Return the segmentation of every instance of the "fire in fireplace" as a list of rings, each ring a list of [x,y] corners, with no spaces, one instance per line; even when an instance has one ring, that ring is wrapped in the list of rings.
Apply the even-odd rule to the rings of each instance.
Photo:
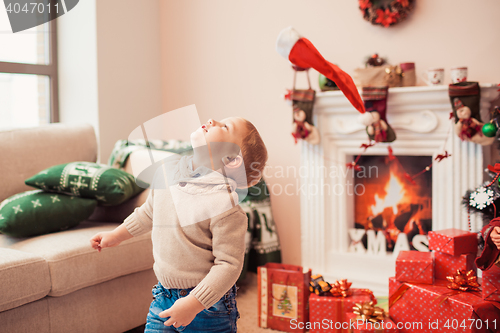
[[[373,230],[378,233],[382,232],[386,240],[387,251],[392,251],[401,233],[405,234],[411,249],[415,249],[412,245],[412,239],[416,234],[427,235],[428,231],[432,230],[432,172],[424,172],[414,179],[414,185],[405,177],[405,173],[411,176],[418,174],[433,162],[431,156],[397,156],[397,159],[391,159],[386,156],[361,156],[357,163],[360,169],[354,173],[356,190],[354,203],[355,211],[355,229]],[[366,234],[361,240],[366,248],[368,238]]]

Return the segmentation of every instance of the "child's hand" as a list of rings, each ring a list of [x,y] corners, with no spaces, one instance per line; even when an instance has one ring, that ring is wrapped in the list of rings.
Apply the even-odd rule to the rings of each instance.
[[[491,238],[493,242],[497,247],[500,251],[500,227],[494,227],[494,228],[490,234]]]
[[[180,298],[168,309],[158,314],[161,318],[170,317],[164,324],[166,326],[170,326],[172,325],[176,328],[189,325],[198,313],[204,309],[204,307],[193,295],[189,295],[183,298]]]
[[[111,247],[113,247],[118,245],[122,242],[121,241],[112,230],[107,232],[101,232],[92,237],[90,241],[92,247],[100,252],[102,248]]]

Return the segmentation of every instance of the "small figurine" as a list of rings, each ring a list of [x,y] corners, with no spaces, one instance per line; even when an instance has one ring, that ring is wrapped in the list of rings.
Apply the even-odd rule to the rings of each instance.
[[[366,67],[370,66],[375,67],[381,66],[385,64],[386,64],[386,60],[378,55],[379,54],[375,53],[366,61]]]
[[[488,145],[493,143],[495,137],[487,137],[483,135],[482,131],[483,123],[471,116],[471,109],[467,106],[463,104],[459,98],[454,98],[453,104],[456,111],[457,120],[455,124],[455,131],[462,141],[470,141],[479,144],[484,145]]]
[[[377,142],[390,142],[394,141],[396,137],[393,129],[389,126],[385,120],[381,119],[380,113],[376,111],[370,111],[365,113],[362,117],[362,123],[366,126],[366,131],[370,140]]]
[[[310,124],[310,120],[305,110],[301,106],[300,102],[296,102],[293,106],[293,120],[292,135],[294,138],[296,144],[298,139],[302,139],[306,140],[309,144],[318,144],[320,141],[320,137],[317,128]]]
[[[364,104],[366,112],[362,114],[360,119],[362,124],[366,125],[366,131],[370,140],[377,142],[392,142],[396,139],[396,135],[393,129],[388,123],[386,118],[388,87],[363,87],[363,94]]]

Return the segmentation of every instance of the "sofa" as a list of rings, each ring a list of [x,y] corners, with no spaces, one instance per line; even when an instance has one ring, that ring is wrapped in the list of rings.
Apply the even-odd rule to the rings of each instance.
[[[152,269],[153,263],[151,238],[150,233],[126,241],[115,247],[106,248],[99,252],[91,248],[89,239],[97,232],[113,230],[121,218],[132,208],[140,205],[147,195],[147,189],[123,208],[117,206],[107,211],[109,221],[105,221],[106,213],[98,212],[100,217],[83,221],[76,227],[63,231],[27,238],[16,238],[0,234],[0,332],[14,333],[25,332],[66,332],[124,332],[144,324],[152,298],[151,289],[157,281]],[[2,179],[0,189],[0,202],[14,194],[33,189],[24,184],[24,180],[38,172],[54,165],[76,161],[96,162],[98,149],[95,132],[91,125],[71,125],[58,123],[33,128],[4,130],[0,131],[0,175]],[[108,213],[113,210],[122,217],[115,218]]]

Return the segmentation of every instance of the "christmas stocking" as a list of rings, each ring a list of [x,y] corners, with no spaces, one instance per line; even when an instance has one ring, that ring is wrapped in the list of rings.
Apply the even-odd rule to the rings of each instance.
[[[317,129],[314,127],[312,119],[313,109],[315,97],[315,91],[311,88],[308,69],[305,69],[294,67],[294,77],[293,88],[287,98],[292,101],[293,111],[293,120],[292,135],[294,138],[296,144],[299,139],[303,139],[312,144],[318,144],[320,141],[320,137]],[[308,89],[295,89],[296,75],[297,71],[306,71],[309,87]]]
[[[483,124],[480,120],[480,88],[478,82],[460,82],[462,83],[450,84],[449,87],[449,95],[452,106],[455,119],[455,133],[464,141],[469,141],[483,145],[489,145],[493,143],[495,137],[488,137],[482,134],[482,130]]]
[[[387,121],[386,116],[387,105],[388,87],[364,87],[362,92],[366,113],[362,115],[362,122],[366,127],[366,131],[370,140],[378,142],[392,142],[396,139],[396,135],[394,131]]]
[[[325,60],[319,52],[309,40],[299,35],[292,27],[288,27],[280,32],[278,37],[276,46],[277,52],[298,67],[307,68],[313,68],[317,71],[336,83],[339,88],[344,94],[355,108],[361,113],[365,113],[364,105],[356,87],[351,77],[337,66]]]

